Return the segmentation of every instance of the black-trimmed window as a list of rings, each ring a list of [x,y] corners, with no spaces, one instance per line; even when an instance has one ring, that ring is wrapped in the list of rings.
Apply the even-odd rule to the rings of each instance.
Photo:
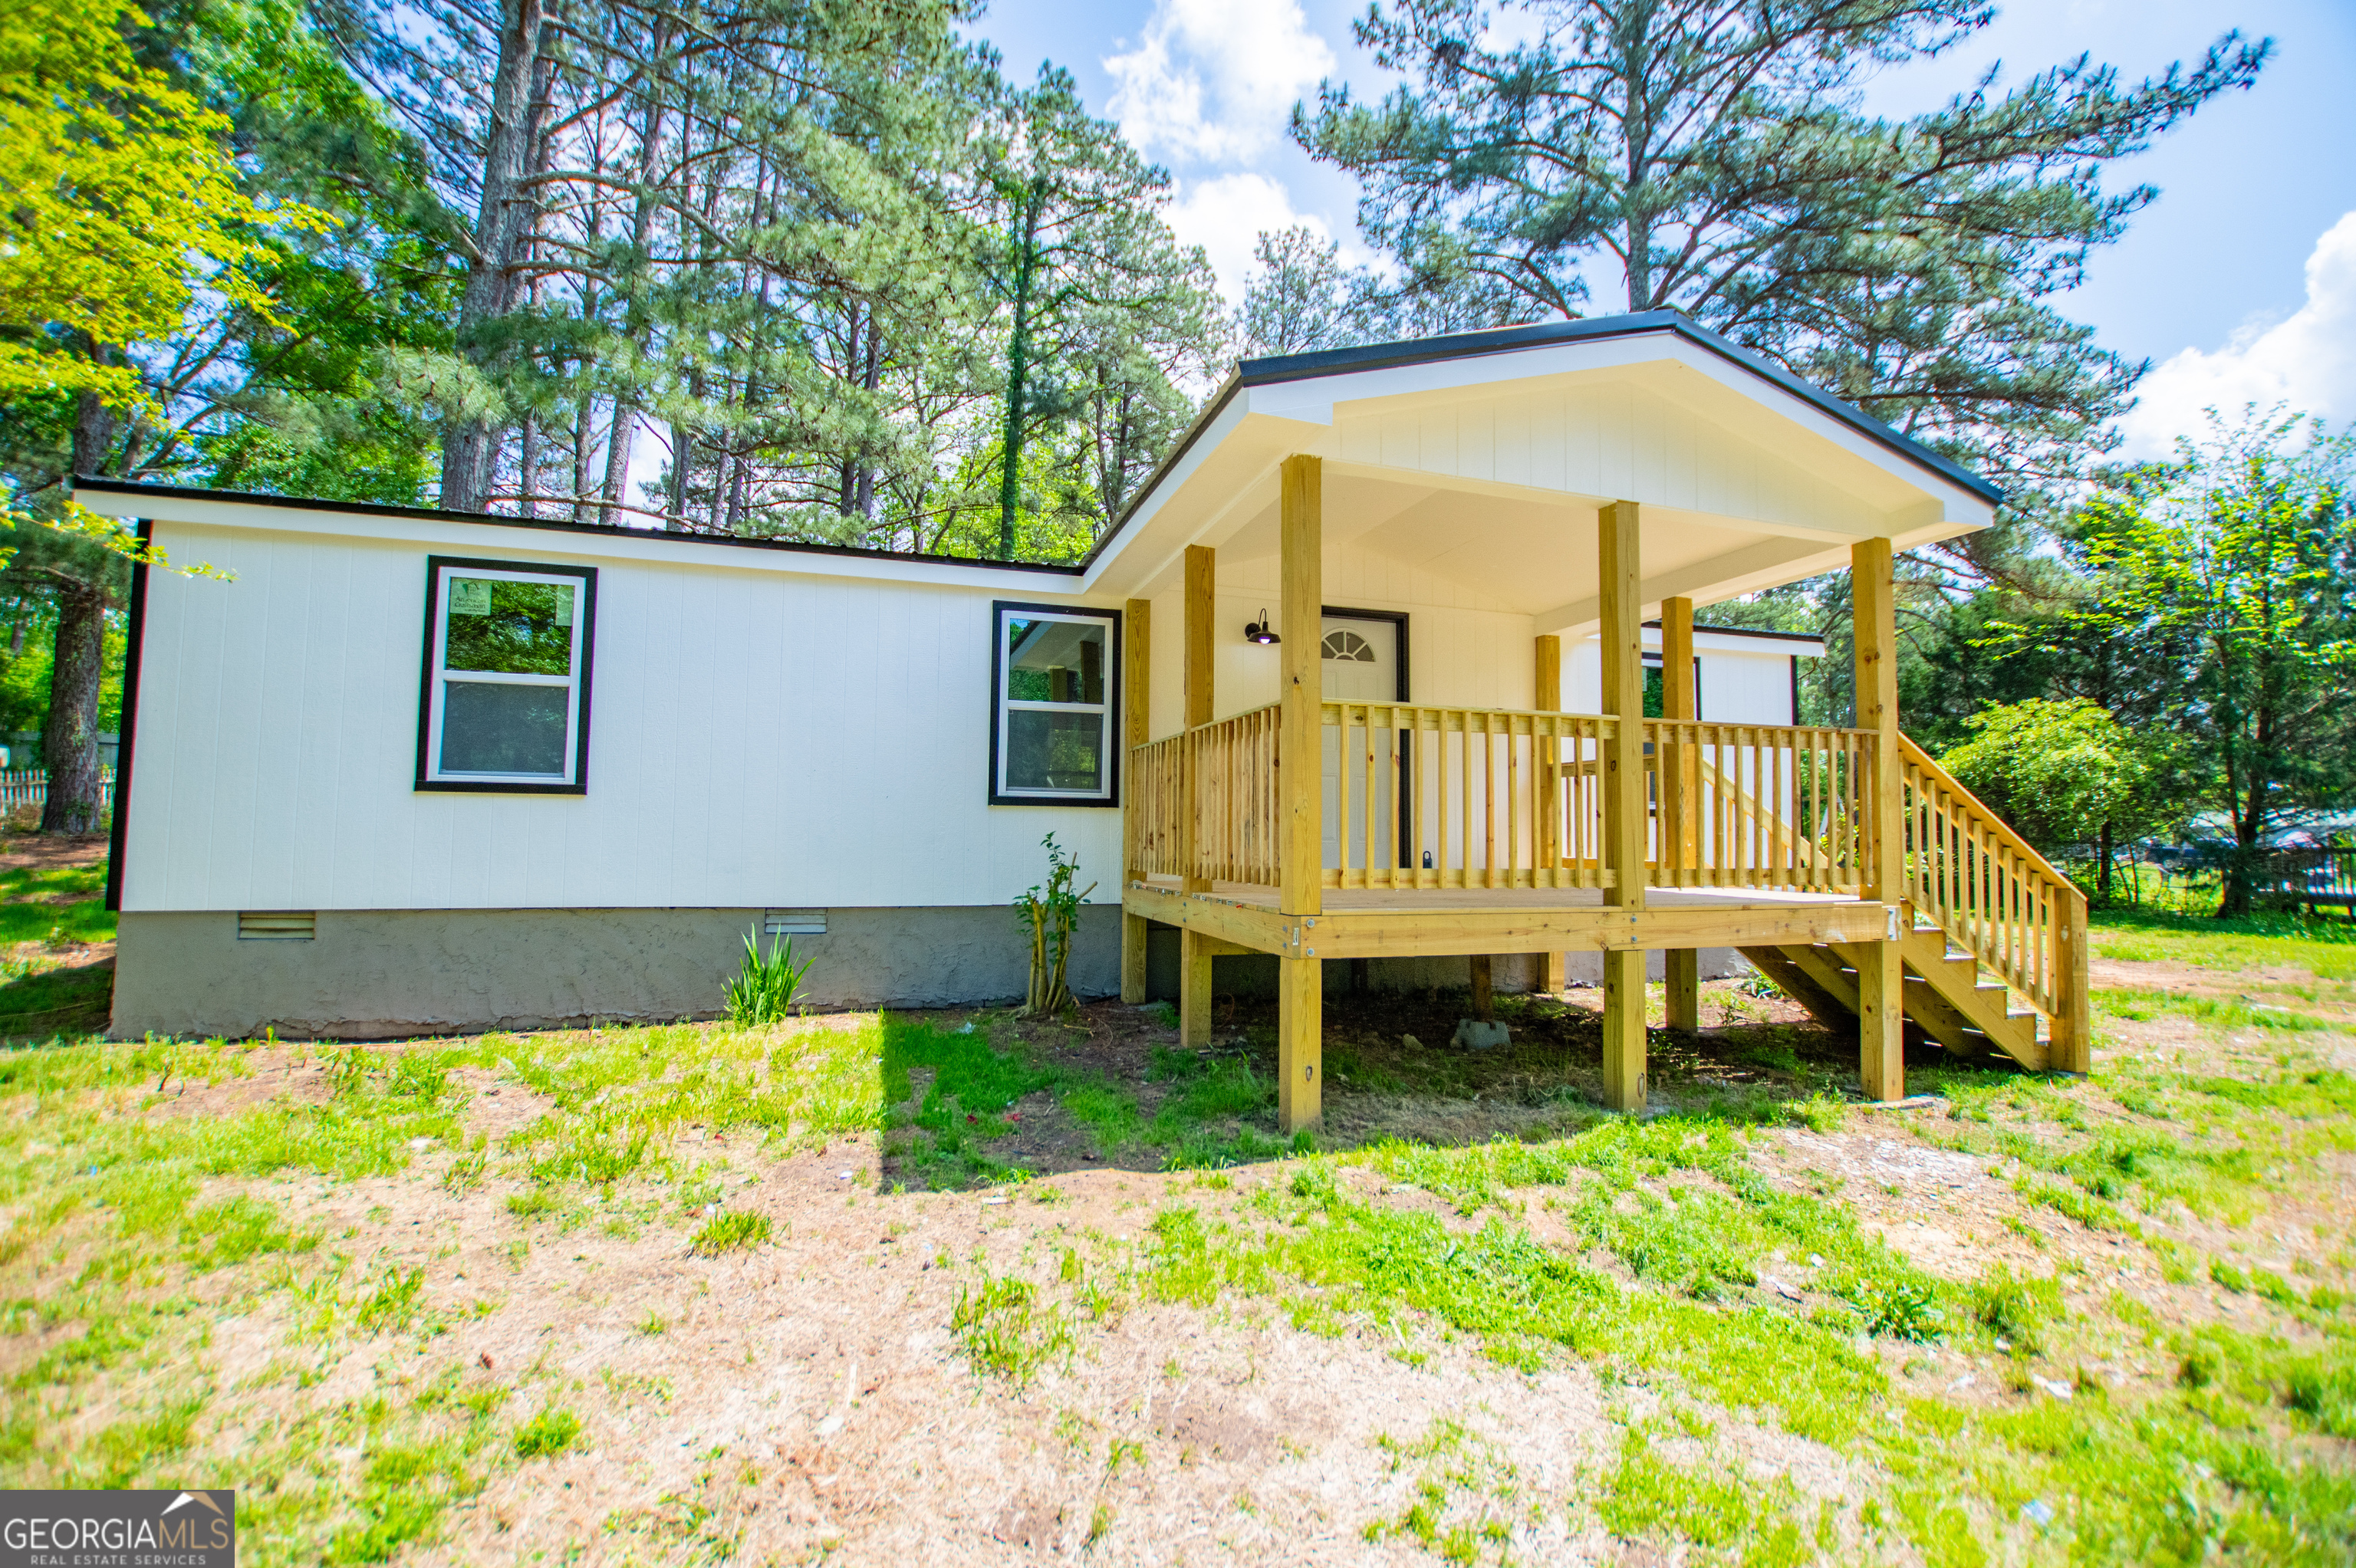
[[[594,568],[429,557],[416,789],[515,793],[585,793],[596,575]]]
[[[999,601],[993,607],[991,772],[991,804],[1117,805],[1118,759],[1116,747],[1120,622],[1119,613]]]
[[[1652,719],[1665,718],[1665,655],[1648,652],[1644,655],[1644,716]],[[1694,670],[1695,712],[1697,720],[1700,714],[1701,670],[1699,656],[1696,655],[1693,660]]]

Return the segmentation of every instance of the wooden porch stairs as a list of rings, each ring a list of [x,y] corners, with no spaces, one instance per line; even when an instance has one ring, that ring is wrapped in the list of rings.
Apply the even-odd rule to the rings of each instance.
[[[1910,904],[1903,918],[1913,924],[1902,933],[1906,1017],[1910,1024],[1954,1055],[1971,1059],[1999,1051],[2031,1070],[2043,1071],[2049,1063],[2049,1024],[2044,1015],[2016,1001],[2008,987],[1988,977],[1976,956],[1953,945],[1942,927],[1918,919]],[[1855,955],[1847,945],[1819,944],[1802,947],[1744,947],[1740,950],[1750,962],[1829,1029],[1854,1030],[1859,1008]]]
[[[2000,1052],[2031,1071],[2087,1071],[2086,903],[2071,883],[1910,741],[1901,741],[1908,877],[1900,927],[1907,1023],[1955,1056],[1972,1058]],[[1846,944],[1740,947],[1745,959],[1830,1029],[1854,1030],[1860,1012],[1857,952]]]

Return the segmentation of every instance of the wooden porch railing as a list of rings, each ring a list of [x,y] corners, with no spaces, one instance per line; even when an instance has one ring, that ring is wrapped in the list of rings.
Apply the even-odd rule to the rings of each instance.
[[[1325,702],[1323,707],[1326,818],[1323,882],[1328,887],[1427,888],[1556,888],[1611,886],[1614,875],[1600,866],[1601,796],[1594,774],[1601,746],[1617,721],[1601,716],[1375,702]]]
[[[2087,1069],[2090,1027],[2087,907],[2083,893],[1910,740],[1901,737],[1909,894],[1916,907],[2052,1022],[2051,1064],[2070,1072]]]
[[[1744,887],[1815,891],[1855,891],[1863,885],[1870,844],[1862,803],[1869,799],[1874,735],[1868,731],[1648,720],[1644,721],[1653,787],[1650,885],[1663,887]]]
[[[1323,707],[1325,887],[1404,889],[1605,887],[1614,875],[1601,867],[1601,746],[1617,721],[1601,716],[1375,702],[1326,702]],[[1647,885],[1856,892],[1871,863],[1871,731],[1644,720],[1651,807]],[[1907,899],[2053,1023],[2055,1066],[2083,1072],[2089,1028],[2085,898],[2072,884],[1917,746],[1901,737],[1903,801]],[[1194,775],[1194,876],[1212,880],[1275,885],[1279,709],[1274,704],[1135,748],[1130,774],[1129,863],[1149,876],[1182,877],[1182,769]]]
[[[1137,747],[1131,754],[1126,829],[1129,865],[1151,876],[1183,877],[1184,770],[1191,769],[1195,781],[1194,875],[1209,880],[1272,886],[1277,880],[1276,801],[1279,707],[1270,705]]]
[[[1601,866],[1601,754],[1617,721],[1604,716],[1339,700],[1323,704],[1323,886],[1412,889],[1609,887],[1616,876]],[[1871,754],[1868,731],[1644,720],[1652,805],[1646,882],[1660,887],[1750,887],[1822,891],[1855,891],[1868,859],[1860,803]],[[1195,783],[1194,877],[1269,886],[1277,880],[1278,709],[1271,705],[1141,746],[1131,752],[1128,863],[1151,876],[1184,877],[1182,779],[1189,769]]]

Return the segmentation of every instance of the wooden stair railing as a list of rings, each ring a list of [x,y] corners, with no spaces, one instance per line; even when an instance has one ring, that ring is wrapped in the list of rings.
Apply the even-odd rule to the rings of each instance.
[[[2091,1029],[2086,901],[2082,891],[1997,816],[1911,741],[1901,737],[1908,894],[1917,918],[1925,919],[2051,1022],[2046,1066],[2078,1073],[2089,1070]]]
[[[2034,1070],[2087,1071],[2090,1037],[2086,902],[2073,884],[1910,740],[1901,737],[1901,797],[1906,853],[1903,935],[1907,1017],[1950,1051],[1969,1053],[1993,1046]],[[1836,947],[1744,949],[1753,965],[1828,1025],[1853,1018],[1858,1006],[1853,955]],[[1704,783],[1727,795],[1731,815],[1758,820],[1776,814],[1705,764]],[[2050,1022],[2044,1037],[2036,1029],[2039,1014]]]

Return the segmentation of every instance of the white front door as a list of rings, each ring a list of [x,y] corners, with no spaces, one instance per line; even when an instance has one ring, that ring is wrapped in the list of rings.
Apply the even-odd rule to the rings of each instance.
[[[1374,809],[1373,865],[1388,867],[1396,863],[1399,833],[1395,811],[1400,741],[1398,731],[1386,727],[1370,732],[1355,725],[1347,731],[1352,764],[1347,781],[1347,812],[1343,811],[1342,733],[1332,728],[1323,729],[1323,864],[1328,868],[1368,866],[1368,808]],[[1323,696],[1326,701],[1396,701],[1403,697],[1398,679],[1398,624],[1387,620],[1327,616],[1321,622]]]

